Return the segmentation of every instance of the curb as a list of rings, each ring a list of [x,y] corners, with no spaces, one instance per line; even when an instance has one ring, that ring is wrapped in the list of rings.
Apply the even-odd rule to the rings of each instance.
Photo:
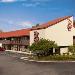
[[[74,62],[75,64],[75,61],[38,61],[34,60],[30,60],[28,61],[32,61],[40,63],[69,63]]]
[[[22,57],[19,59],[24,60],[25,60],[33,62],[44,63],[50,63],[48,62],[53,63],[66,63],[75,62],[75,61],[40,61],[34,60],[30,60],[25,57]]]

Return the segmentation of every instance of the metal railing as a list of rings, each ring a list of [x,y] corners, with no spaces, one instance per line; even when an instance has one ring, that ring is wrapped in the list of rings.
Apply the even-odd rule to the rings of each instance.
[[[0,40],[0,43],[5,44],[13,44],[24,45],[29,45],[29,40],[25,40],[19,41],[15,40],[9,41],[11,40]]]

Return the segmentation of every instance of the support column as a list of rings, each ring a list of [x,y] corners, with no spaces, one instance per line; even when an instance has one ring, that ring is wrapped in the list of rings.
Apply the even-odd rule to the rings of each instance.
[[[53,48],[53,53],[55,53],[55,48]]]
[[[17,51],[20,51],[20,47],[21,46],[17,45]]]

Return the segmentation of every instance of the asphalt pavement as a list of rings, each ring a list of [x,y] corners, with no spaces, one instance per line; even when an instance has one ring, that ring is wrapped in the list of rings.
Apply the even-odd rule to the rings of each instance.
[[[47,63],[43,62],[36,62],[24,60],[19,59],[19,57],[24,56],[26,55],[16,54],[15,52],[14,54],[12,53],[0,52],[0,75],[75,75],[75,62],[63,62],[65,63],[61,62],[57,62],[59,63],[53,62],[55,63],[51,62],[45,62]]]

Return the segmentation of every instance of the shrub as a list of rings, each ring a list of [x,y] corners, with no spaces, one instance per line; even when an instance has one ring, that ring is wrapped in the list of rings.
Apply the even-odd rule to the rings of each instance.
[[[36,56],[32,59],[36,60],[40,60],[38,61],[42,60],[47,61],[48,60],[61,61],[71,61],[69,60],[75,61],[75,56],[71,56],[67,55],[66,56],[60,55],[56,55],[54,56],[50,55],[50,56],[38,57]]]
[[[44,39],[40,39],[37,43],[34,42],[30,47],[29,45],[29,49],[33,52],[39,56],[41,55],[41,56],[45,55],[49,55],[49,51],[53,48],[56,48],[57,47],[57,43],[56,45],[55,41],[52,41]]]
[[[71,46],[68,47],[69,52],[71,52],[74,56],[75,52],[75,45]]]

